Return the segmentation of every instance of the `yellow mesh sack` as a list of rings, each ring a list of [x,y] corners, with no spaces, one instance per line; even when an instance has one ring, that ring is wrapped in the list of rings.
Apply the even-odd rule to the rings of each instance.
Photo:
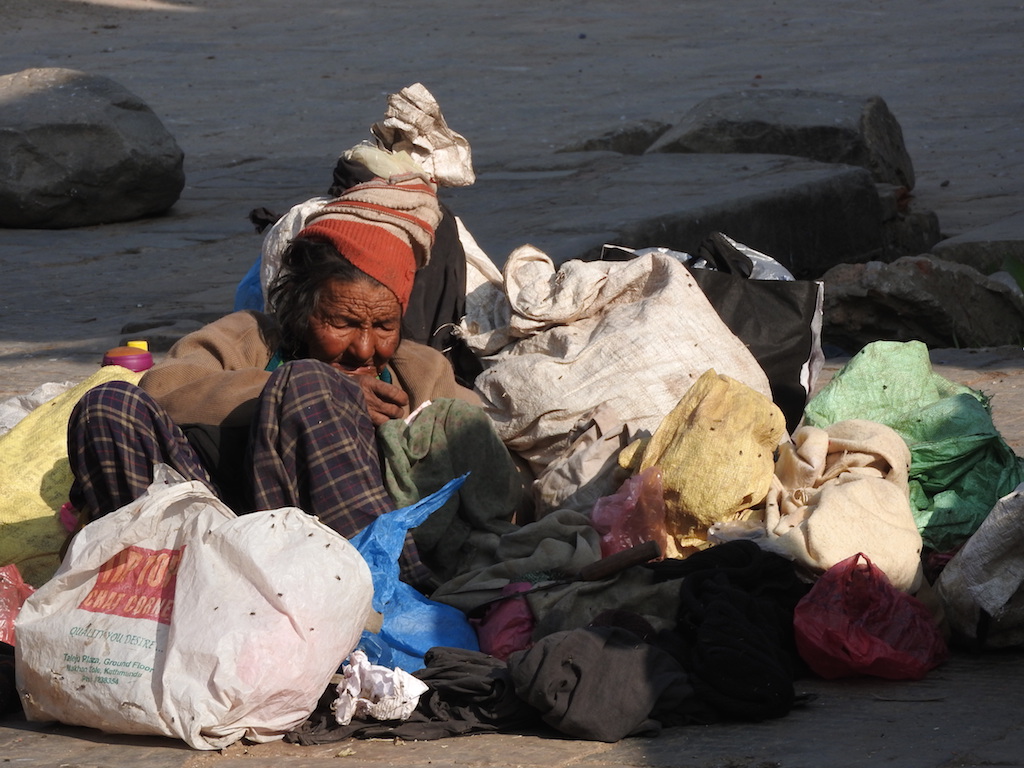
[[[57,516],[62,505],[67,501],[72,479],[67,450],[67,424],[74,406],[86,391],[106,381],[121,380],[137,383],[142,375],[119,366],[104,366],[85,381],[37,407],[0,438],[0,565],[16,564],[25,582],[37,587],[50,578],[59,564],[59,551],[67,535]]]
[[[739,381],[716,373],[712,368],[701,376],[660,424],[644,450],[640,471],[652,466],[661,467],[666,506],[666,522],[669,535],[667,557],[684,557],[695,548],[705,548],[707,528],[715,522],[732,519],[763,501],[769,489],[774,469],[774,452],[785,434],[785,418],[781,410],[768,398]]]

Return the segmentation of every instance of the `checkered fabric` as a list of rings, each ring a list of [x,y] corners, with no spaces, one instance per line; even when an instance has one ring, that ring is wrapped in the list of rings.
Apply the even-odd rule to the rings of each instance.
[[[259,402],[250,448],[253,459],[247,463],[257,509],[297,506],[348,538],[354,535],[380,515],[390,511],[394,505],[383,484],[374,428],[359,384],[321,362],[312,360],[291,361],[277,369],[264,389]],[[399,561],[401,580],[426,590],[435,585],[433,576],[421,561],[410,533]]]
[[[81,521],[87,522],[114,511],[142,495],[152,482],[154,465],[161,462],[170,466],[189,480],[199,480],[212,487],[212,479],[180,428],[172,422],[163,409],[150,395],[136,385],[122,381],[111,381],[90,389],[75,406],[69,421],[68,440],[69,458],[74,478],[69,496],[70,503],[78,510]]]
[[[343,535],[352,536],[392,507],[382,481],[373,424],[370,419],[360,387],[352,380],[319,361],[300,360],[287,363],[275,371],[260,397],[250,447],[252,458],[247,467],[257,509],[272,509],[287,506],[299,507]]]
[[[247,481],[248,509],[237,512],[294,506],[308,512],[345,537],[352,537],[380,515],[394,508],[382,481],[374,427],[358,383],[316,360],[289,361],[273,372],[259,399],[243,468]],[[69,453],[74,479],[69,499],[86,522],[118,509],[141,495],[152,482],[154,464],[164,462],[190,480],[197,478],[216,490],[216,480],[181,430],[153,398],[137,386],[116,380],[89,390],[76,407],[69,422]],[[402,579],[423,588],[431,582],[430,572],[421,563],[410,534],[400,562]]]

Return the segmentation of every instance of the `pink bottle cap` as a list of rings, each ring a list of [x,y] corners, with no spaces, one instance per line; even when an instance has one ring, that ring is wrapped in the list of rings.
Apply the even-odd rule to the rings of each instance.
[[[117,365],[136,372],[142,372],[152,367],[153,363],[152,354],[148,351],[132,346],[122,346],[107,351],[103,358],[102,365]]]

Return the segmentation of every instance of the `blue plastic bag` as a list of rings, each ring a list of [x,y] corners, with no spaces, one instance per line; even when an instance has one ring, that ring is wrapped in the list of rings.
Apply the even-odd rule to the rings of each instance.
[[[264,300],[260,278],[261,260],[259,256],[239,283],[236,289],[234,303],[234,311],[248,310],[264,311]]]
[[[408,530],[420,524],[459,490],[468,475],[464,475],[449,482],[439,490],[416,503],[381,516],[350,540],[369,565],[374,586],[373,609],[383,614],[383,626],[378,634],[364,632],[358,648],[365,652],[371,663],[413,672],[424,667],[424,655],[431,647],[440,646],[479,650],[476,634],[463,613],[456,608],[429,600],[408,584],[400,581],[398,561]]]

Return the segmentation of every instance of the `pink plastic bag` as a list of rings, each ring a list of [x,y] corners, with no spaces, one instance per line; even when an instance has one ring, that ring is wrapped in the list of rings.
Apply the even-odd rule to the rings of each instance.
[[[591,521],[595,529],[602,534],[601,541],[602,556],[606,557],[649,541],[656,541],[661,552],[665,552],[667,544],[667,534],[665,524],[665,508],[660,467],[651,467],[626,480],[615,494],[601,498],[594,505],[591,515]]]
[[[513,582],[506,585],[501,592],[503,599],[489,606],[481,620],[470,620],[476,630],[481,652],[505,661],[512,652],[531,648],[535,620],[531,609],[525,598],[518,594],[530,590],[533,585],[528,582]]]
[[[865,675],[891,679],[920,679],[948,657],[947,646],[928,609],[914,597],[895,588],[882,571],[860,553],[838,563],[823,574],[796,607],[794,615],[795,640],[801,657],[817,675],[829,679]]]
[[[15,635],[14,622],[25,600],[34,592],[34,588],[24,582],[16,564],[11,564],[0,567],[0,640],[10,645],[15,645]]]

